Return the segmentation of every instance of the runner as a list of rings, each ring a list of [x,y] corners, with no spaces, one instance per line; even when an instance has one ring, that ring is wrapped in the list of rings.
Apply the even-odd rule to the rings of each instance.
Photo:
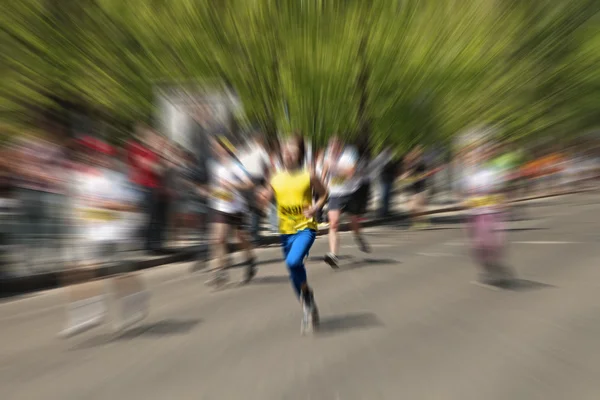
[[[119,247],[128,238],[133,236],[128,214],[134,210],[134,197],[128,185],[126,176],[115,169],[111,157],[113,153],[112,147],[97,139],[90,137],[84,137],[79,142],[83,151],[81,159],[74,166],[71,180],[71,199],[69,220],[74,223],[72,240],[68,249],[68,262],[72,267],[65,270],[63,275],[68,283],[80,283],[69,287],[69,302],[67,306],[67,325],[60,335],[67,337],[98,325],[103,322],[107,314],[106,296],[104,288],[106,281],[93,281],[94,269],[112,261],[120,261],[114,258],[120,256]],[[143,298],[147,299],[147,293],[140,289],[137,293],[141,293]],[[136,322],[145,315],[146,308],[141,308],[142,312]],[[121,322],[116,324],[123,326],[132,321]],[[137,282],[136,277],[131,277],[131,281]],[[76,275],[85,278],[73,279]]]
[[[244,213],[248,213],[248,206],[241,191],[248,190],[252,187],[252,183],[239,164],[234,158],[232,152],[228,150],[226,140],[221,138],[213,141],[215,160],[209,167],[210,173],[210,207],[213,212],[213,241],[211,246],[217,266],[207,284],[219,287],[225,284],[229,280],[227,272],[228,250],[228,235],[230,229],[234,229],[243,249],[246,254],[246,269],[243,283],[247,283],[256,275],[256,264],[252,246],[246,234],[242,229]]]
[[[470,207],[467,225],[467,232],[471,241],[474,258],[480,269],[479,282],[486,285],[500,286],[509,284],[513,279],[513,274],[502,262],[503,253],[506,247],[506,235],[504,227],[505,214],[504,199],[504,176],[501,170],[487,162],[491,154],[488,148],[480,146],[472,151],[471,161],[475,171],[466,179],[465,187],[468,198],[466,206]]]
[[[311,325],[314,330],[319,328],[319,316],[312,289],[308,285],[304,262],[316,237],[317,223],[314,217],[323,206],[326,200],[326,189],[321,181],[303,167],[305,148],[304,140],[299,136],[295,136],[284,143],[283,154],[284,170],[275,174],[271,180],[270,185],[261,192],[261,198],[264,206],[267,206],[273,197],[277,203],[279,216],[279,227],[283,253],[293,287],[297,296],[300,300],[303,312],[301,330],[303,334]],[[313,191],[319,194],[318,200],[313,204],[312,196]]]
[[[366,200],[368,200],[368,189],[365,185],[361,171],[365,165],[359,157],[357,150],[353,147],[344,147],[338,137],[333,137],[330,142],[330,146],[324,159],[322,174],[322,181],[328,181],[330,197],[328,205],[329,239],[329,251],[323,260],[333,268],[339,268],[339,261],[337,255],[339,244],[338,231],[341,212],[349,212],[351,220],[351,227],[360,250],[366,253],[370,253],[370,247],[361,234],[360,217],[365,211]]]
[[[413,228],[425,228],[429,226],[429,222],[424,214],[427,203],[427,178],[430,174],[427,173],[427,166],[423,158],[423,149],[418,145],[410,154],[407,158],[410,165],[404,177],[408,176],[412,176],[415,181],[411,186],[411,199],[409,204],[410,220]]]

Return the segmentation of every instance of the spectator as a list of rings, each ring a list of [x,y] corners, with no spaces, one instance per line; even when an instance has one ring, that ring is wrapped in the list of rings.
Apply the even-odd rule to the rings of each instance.
[[[382,169],[380,174],[381,190],[381,202],[379,210],[379,217],[385,217],[389,215],[391,199],[394,183],[396,179],[401,173],[401,168],[402,162],[392,158]]]
[[[158,196],[157,190],[159,177],[159,159],[153,147],[156,147],[157,136],[149,127],[140,125],[137,129],[136,137],[128,143],[129,180],[135,189],[138,203],[146,221],[141,235],[144,242],[144,246],[145,250],[150,251],[156,247],[157,236],[156,227],[157,206]]]

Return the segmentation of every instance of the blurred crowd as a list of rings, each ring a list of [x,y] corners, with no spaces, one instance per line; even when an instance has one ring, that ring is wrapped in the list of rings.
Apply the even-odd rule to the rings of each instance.
[[[95,263],[126,250],[141,250],[150,254],[158,254],[169,250],[174,242],[179,245],[203,243],[209,238],[210,192],[202,189],[210,184],[214,170],[210,160],[201,160],[192,152],[172,142],[148,126],[139,126],[131,139],[119,146],[111,145],[95,137],[85,136],[67,140],[46,136],[24,135],[0,148],[0,203],[2,215],[2,274],[23,275]],[[410,208],[417,214],[424,210],[431,195],[442,190],[460,198],[460,180],[469,174],[469,158],[458,153],[452,159],[417,146],[405,154],[398,154],[387,148],[372,155],[366,140],[349,143],[357,150],[360,179],[356,195],[366,214],[368,205],[375,216],[384,217],[394,212],[394,193],[405,190],[414,194]],[[507,172],[512,195],[516,197],[565,188],[578,188],[599,175],[600,155],[592,150],[530,153],[510,145],[499,145],[493,148],[492,162]],[[260,242],[264,221],[273,233],[278,229],[276,204],[272,204],[266,210],[258,206],[255,189],[267,182],[272,173],[282,168],[279,140],[255,134],[235,146],[223,137],[218,140],[225,157],[242,171],[252,183],[252,188],[242,192],[247,209],[243,223],[253,242]],[[330,157],[332,148],[349,145],[336,138],[323,148],[310,148],[306,155],[306,167],[321,175]],[[327,223],[326,212],[319,214],[320,222]]]

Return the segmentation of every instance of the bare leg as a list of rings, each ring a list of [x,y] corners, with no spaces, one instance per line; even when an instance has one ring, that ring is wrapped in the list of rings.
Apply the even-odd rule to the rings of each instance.
[[[236,235],[241,244],[242,249],[244,250],[246,257],[247,260],[250,260],[254,258],[254,254],[253,247],[248,237],[248,233],[240,228],[236,228]]]
[[[361,230],[360,217],[359,215],[351,215],[350,222],[351,228],[354,234],[358,236],[359,235],[361,234]]]
[[[227,235],[229,231],[229,225],[224,223],[213,223],[213,233],[214,237],[212,245],[212,248],[217,268],[220,270],[224,270],[226,266],[227,254]]]
[[[340,214],[340,210],[330,210],[328,213],[329,225],[330,223],[329,229],[329,233],[328,237],[329,243],[329,249],[331,253],[337,255],[339,245],[338,234]]]
[[[236,230],[236,234],[241,243],[242,248],[243,248],[246,255],[246,267],[244,277],[242,283],[249,283],[256,274],[257,271],[256,268],[255,256],[253,251],[253,247],[248,237],[247,232],[243,231],[238,227]]]

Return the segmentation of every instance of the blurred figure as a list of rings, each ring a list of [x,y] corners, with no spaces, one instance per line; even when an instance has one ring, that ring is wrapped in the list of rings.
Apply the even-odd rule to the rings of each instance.
[[[409,153],[406,158],[407,162],[407,170],[404,176],[408,176],[412,177],[414,181],[410,188],[411,194],[411,199],[409,203],[410,221],[413,228],[424,228],[430,225],[424,213],[427,205],[427,178],[429,175],[427,172],[427,166],[423,157],[423,147],[417,146],[414,150]]]
[[[371,152],[368,138],[363,137],[357,141],[356,146],[358,157],[357,168],[355,172],[355,179],[357,180],[358,188],[354,195],[357,203],[357,210],[359,217],[363,217],[366,212],[370,197],[371,187],[371,177],[368,172],[368,168],[371,162]],[[366,249],[368,253],[368,247],[364,241],[359,239],[358,242],[360,247]]]
[[[283,148],[283,163],[284,169],[274,175],[270,182],[260,195],[263,205],[267,204],[274,198],[278,206],[282,247],[286,264],[295,293],[300,300],[303,313],[301,332],[306,332],[311,326],[315,331],[319,326],[319,314],[312,290],[308,284],[307,274],[304,263],[316,237],[317,223],[315,217],[318,209],[322,208],[326,200],[326,190],[323,183],[304,166],[305,142],[301,136],[295,136],[285,141]],[[318,193],[318,199],[314,204],[312,197],[313,192]]]
[[[390,206],[393,188],[396,180],[401,174],[401,167],[403,163],[403,159],[399,160],[393,158],[387,162],[382,169],[379,176],[380,180],[381,190],[380,204],[378,212],[378,216],[382,218],[388,216],[390,212]]]
[[[281,156],[282,152],[279,140],[276,138],[272,140],[270,148],[270,154],[269,154],[271,166],[271,170],[270,175],[276,174],[280,172],[284,169],[283,165],[283,161]],[[274,197],[269,206],[269,223],[271,227],[271,233],[279,233],[279,221],[276,201]]]
[[[96,138],[86,136],[80,141],[81,155],[71,174],[72,194],[72,201],[74,209],[75,235],[75,244],[72,248],[75,263],[80,266],[94,266],[106,261],[107,257],[113,255],[122,242],[130,236],[124,213],[133,211],[135,209],[133,196],[125,174],[118,170],[118,162],[112,157],[115,151],[112,147]]]
[[[26,266],[34,270],[38,268],[43,258],[48,256],[47,250],[51,248],[55,239],[52,235],[55,228],[55,222],[52,205],[56,203],[53,194],[57,186],[57,170],[52,157],[56,153],[49,143],[38,137],[26,136],[21,139],[19,150],[17,177],[18,181],[17,195],[20,203],[21,211],[21,223],[19,227],[21,233],[19,242],[24,247],[23,252]]]
[[[73,235],[68,254],[72,267],[63,273],[68,283],[81,283],[75,287],[70,288],[67,292],[69,299],[67,310],[67,325],[60,335],[66,337],[82,332],[99,324],[105,319],[107,309],[104,282],[93,280],[97,268],[109,262],[119,262],[120,249],[131,237],[133,222],[130,216],[135,210],[135,199],[126,174],[121,169],[118,159],[114,157],[116,150],[106,143],[94,137],[87,136],[80,139],[78,156],[73,160],[70,178],[71,207],[72,211],[70,219],[73,223]],[[80,275],[79,281],[68,282]],[[118,289],[116,294],[120,296],[122,290]],[[129,279],[139,282],[134,276]],[[117,326],[125,322],[117,322]],[[126,311],[122,317],[127,317]]]
[[[321,182],[326,182],[324,175],[324,163],[325,151],[323,148],[319,148],[316,153],[313,159],[313,162],[311,166],[313,169],[313,173],[323,181]],[[326,222],[327,218],[324,214],[322,209],[317,212],[317,220],[319,223]]]
[[[9,273],[6,267],[10,262],[10,256],[14,254],[11,250],[11,245],[14,238],[14,230],[18,223],[16,214],[18,210],[15,200],[15,181],[16,167],[15,152],[13,146],[9,145],[0,147],[0,277]]]
[[[233,230],[246,254],[246,268],[243,282],[247,283],[256,275],[256,261],[252,246],[246,233],[243,229],[244,213],[248,212],[248,204],[242,192],[250,189],[254,186],[245,172],[234,158],[232,153],[221,138],[212,140],[212,145],[215,158],[209,167],[210,175],[209,193],[211,213],[213,217],[212,225],[213,235],[210,247],[217,265],[206,285],[219,287],[223,286],[229,279],[226,269],[228,268],[228,240],[231,230]]]
[[[470,240],[474,258],[480,271],[479,278],[479,283],[496,286],[509,285],[513,280],[513,273],[502,263],[507,240],[506,236],[504,208],[505,199],[503,195],[505,186],[504,174],[498,167],[489,162],[493,153],[489,146],[480,144],[472,149],[469,156],[473,174],[466,178],[464,186],[468,197],[467,202],[468,211],[467,232]]]
[[[192,154],[184,149],[180,149],[180,161],[178,166],[177,177],[176,200],[177,204],[176,208],[177,218],[175,222],[175,238],[180,241],[190,237],[190,231],[193,227],[193,221],[200,212],[197,206],[195,188],[194,165],[194,158]]]
[[[355,240],[362,252],[369,253],[371,248],[361,234],[360,217],[364,211],[365,195],[368,201],[368,188],[365,194],[364,178],[361,173],[360,155],[356,148],[350,146],[345,147],[338,137],[333,137],[330,142],[329,148],[324,158],[322,175],[327,178],[330,196],[328,208],[329,234],[329,252],[324,256],[324,261],[333,268],[338,268],[339,261],[337,256],[339,245],[338,233],[340,216],[344,211],[350,214],[352,228]]]
[[[146,221],[142,230],[141,235],[144,245],[144,250],[149,251],[156,250],[159,234],[157,225],[158,211],[158,194],[157,190],[159,182],[159,174],[160,170],[159,161],[159,155],[154,151],[158,144],[157,135],[153,132],[151,128],[145,125],[139,125],[136,129],[135,137],[129,142],[127,146],[129,170],[129,179],[136,189],[139,204]]]
[[[257,244],[260,240],[259,231],[260,225],[261,213],[256,204],[256,187],[264,185],[269,179],[269,172],[271,161],[266,150],[264,137],[256,131],[252,138],[251,138],[246,147],[241,153],[239,160],[249,176],[254,186],[245,193],[248,201],[250,216],[250,227],[249,232],[253,241]]]

